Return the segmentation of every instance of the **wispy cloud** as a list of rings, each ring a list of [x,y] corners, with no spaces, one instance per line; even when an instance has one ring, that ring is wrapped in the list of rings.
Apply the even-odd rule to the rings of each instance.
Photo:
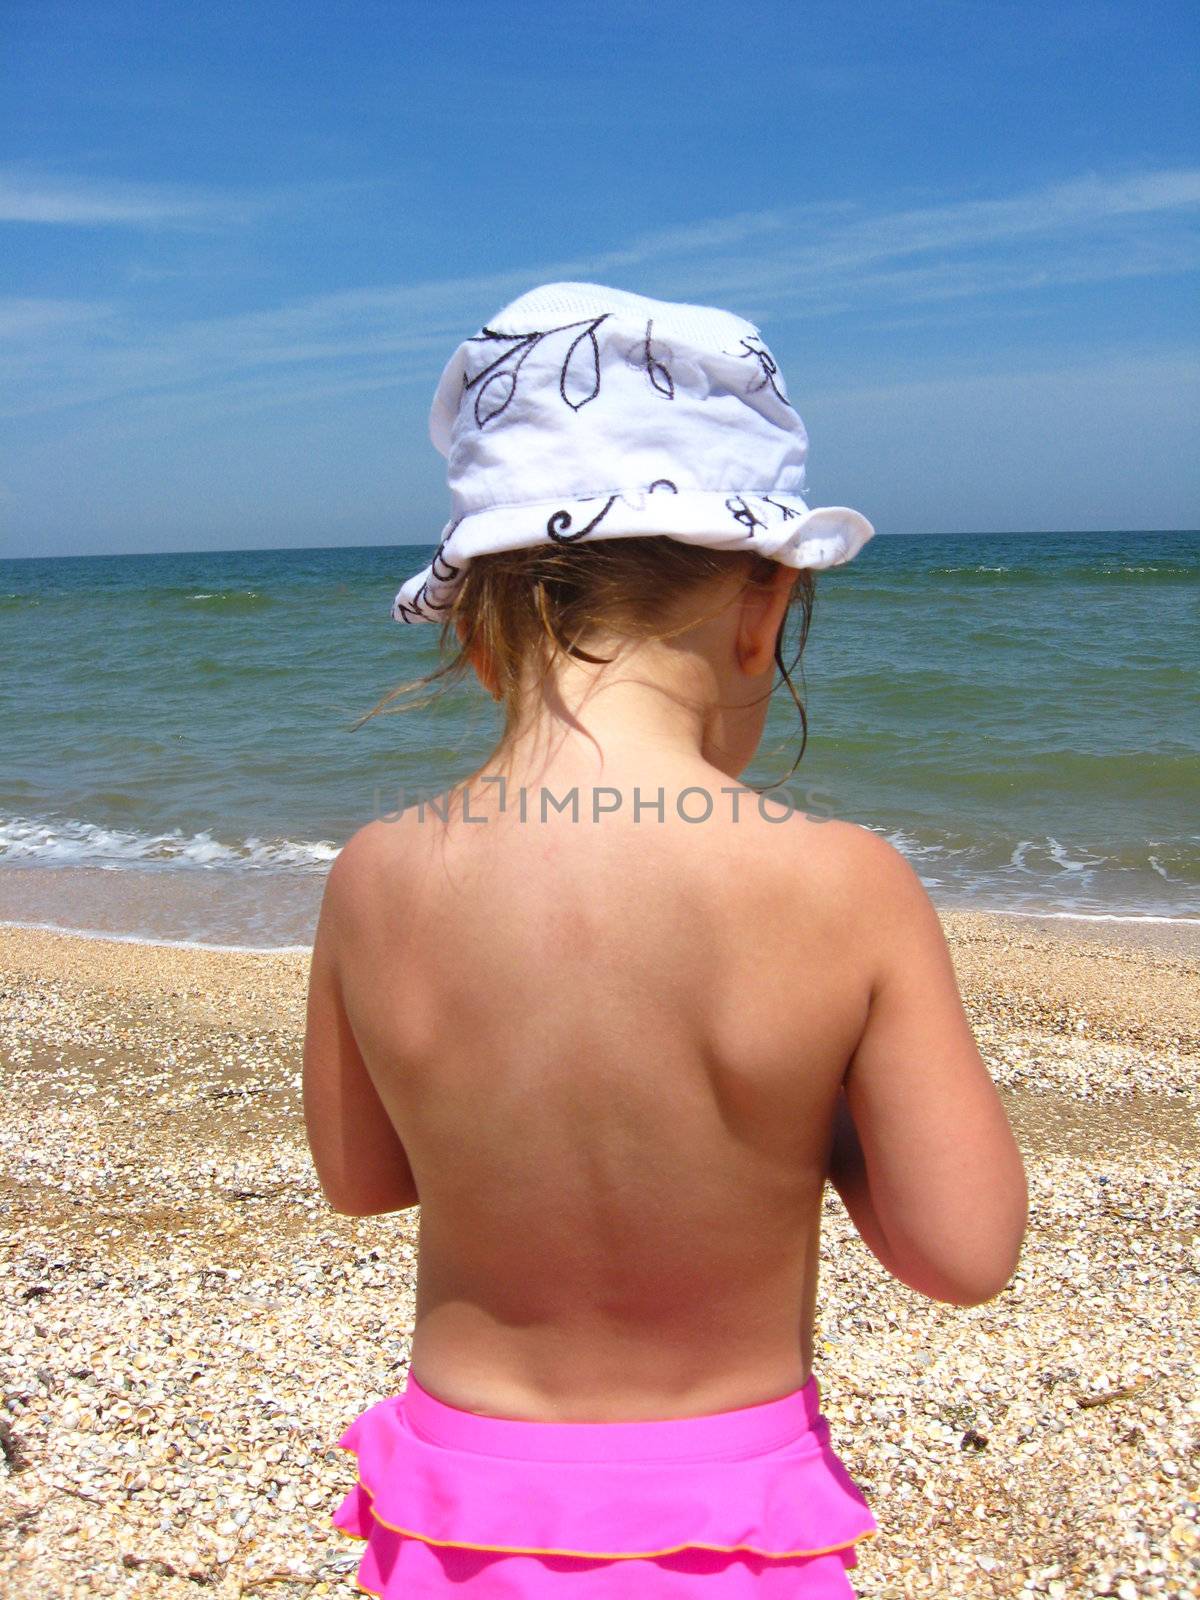
[[[113,315],[113,308],[108,304],[85,301],[9,297],[0,297],[0,339],[14,343],[25,341],[40,341],[67,330],[78,331],[82,325],[92,325]]]
[[[891,209],[849,205],[810,212],[801,207],[767,213],[752,251],[728,251],[729,221],[721,218],[690,230],[696,250],[679,262],[680,293],[739,296],[747,310],[770,307],[774,315],[836,313],[857,305],[924,300],[941,293],[950,300],[966,294],[995,295],[1018,289],[1189,270],[1200,264],[1200,237],[1194,223],[1200,208],[1200,169],[1174,169],[1117,178],[1086,177],[1009,196]],[[651,235],[604,259],[602,265],[647,264],[676,255],[674,235]],[[751,219],[742,219],[742,240],[752,238]]]
[[[263,408],[328,388],[343,393],[416,381],[427,384],[458,339],[501,304],[538,282],[566,279],[608,280],[665,297],[716,301],[767,323],[848,313],[874,320],[918,308],[927,318],[941,305],[953,317],[966,302],[1002,308],[1007,300],[1072,285],[1188,272],[1200,267],[1200,169],[1173,169],[1114,177],[1093,175],[1012,195],[887,208],[850,201],[737,214],[638,236],[610,252],[533,263],[525,269],[318,295],[247,313],[151,327],[135,313],[73,302],[11,302],[9,332],[56,331],[53,339],[25,338],[0,371],[10,390],[7,415],[134,397],[228,400]]]
[[[1200,209],[1200,168],[1143,174],[1119,179],[1104,179],[1094,175],[1001,199],[971,200],[859,218],[841,231],[837,243],[837,264],[851,267],[883,258],[895,259],[936,251],[975,249],[1040,238],[1052,240],[1066,234],[1090,233],[1121,220]]]
[[[171,186],[112,180],[55,177],[13,167],[0,169],[0,222],[98,227],[118,226],[153,227],[224,223],[244,220],[256,206],[254,201],[227,195],[204,194]]]

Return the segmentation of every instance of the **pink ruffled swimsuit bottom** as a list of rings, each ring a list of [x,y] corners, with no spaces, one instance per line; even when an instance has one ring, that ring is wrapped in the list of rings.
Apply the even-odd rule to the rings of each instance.
[[[357,1457],[357,1483],[333,1514],[335,1527],[367,1542],[357,1573],[361,1589],[389,1600],[458,1596],[463,1600],[775,1600],[844,1600],[855,1595],[846,1574],[857,1562],[855,1543],[878,1532],[867,1501],[832,1448],[815,1378],[784,1398],[733,1411],[663,1421],[600,1423],[547,1422],[492,1418],[453,1407],[433,1397],[410,1374],[405,1392],[373,1406],[355,1420],[338,1443]]]

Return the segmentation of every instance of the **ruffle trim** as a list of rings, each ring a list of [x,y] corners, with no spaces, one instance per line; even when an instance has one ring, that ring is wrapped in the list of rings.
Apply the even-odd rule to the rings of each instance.
[[[357,1482],[332,1515],[335,1528],[366,1542],[377,1529],[432,1545],[500,1554],[616,1560],[670,1556],[689,1550],[786,1560],[844,1552],[852,1564],[854,1544],[878,1533],[877,1525],[865,1498],[830,1445],[825,1418],[793,1443],[746,1461],[573,1463],[508,1460],[428,1443],[410,1428],[400,1396],[382,1401],[359,1417],[337,1444],[357,1458]],[[514,1504],[513,1485],[519,1476],[519,1507]]]

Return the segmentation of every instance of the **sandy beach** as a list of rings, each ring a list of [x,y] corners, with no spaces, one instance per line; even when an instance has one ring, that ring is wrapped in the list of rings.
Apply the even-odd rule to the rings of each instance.
[[[0,1500],[0,1592],[16,1597],[119,1595],[298,1597],[353,1594],[358,1547],[330,1527],[329,1514],[353,1479],[353,1462],[333,1445],[360,1409],[403,1386],[411,1343],[417,1214],[357,1221],[332,1214],[318,1192],[303,1137],[299,1081],[306,958],[140,945],[0,928],[4,1285],[0,1316],[4,1492]],[[1200,1594],[1200,1403],[1194,1358],[1200,1324],[1197,1085],[1200,1080],[1200,926],[1032,920],[950,912],[944,920],[977,1038],[1002,1092],[1027,1161],[1032,1206],[1019,1273],[999,1298],[971,1310],[934,1305],[888,1278],[852,1232],[837,1197],[827,1197],[816,1369],[834,1440],[881,1524],[852,1575],[860,1597]]]

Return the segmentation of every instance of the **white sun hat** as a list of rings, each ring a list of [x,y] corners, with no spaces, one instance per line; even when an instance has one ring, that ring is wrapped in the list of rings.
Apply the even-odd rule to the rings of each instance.
[[[791,567],[821,569],[849,562],[873,535],[872,525],[859,512],[836,506],[810,509],[803,498],[808,433],[790,402],[777,363],[754,325],[722,309],[661,301],[589,283],[556,283],[536,288],[511,303],[455,351],[440,380],[430,416],[431,439],[447,460],[453,511],[429,566],[406,581],[395,598],[391,616],[400,622],[441,621],[473,557],[547,543],[657,535],[723,550],[752,550]]]

